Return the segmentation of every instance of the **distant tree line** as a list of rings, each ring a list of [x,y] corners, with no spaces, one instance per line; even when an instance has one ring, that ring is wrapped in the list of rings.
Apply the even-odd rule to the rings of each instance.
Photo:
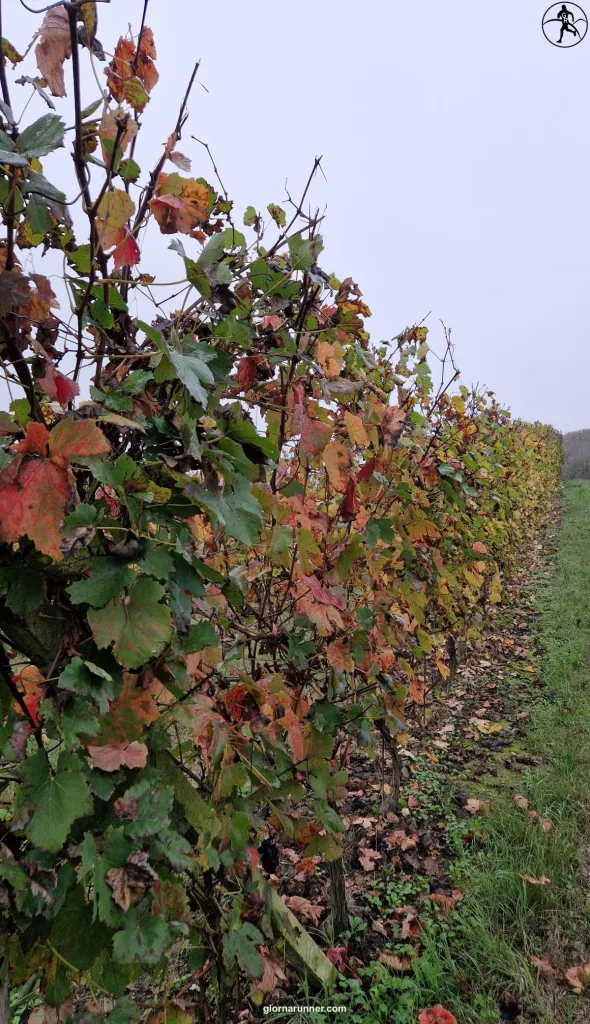
[[[568,433],[563,436],[564,458],[562,471],[565,479],[590,479],[590,429],[585,429]]]

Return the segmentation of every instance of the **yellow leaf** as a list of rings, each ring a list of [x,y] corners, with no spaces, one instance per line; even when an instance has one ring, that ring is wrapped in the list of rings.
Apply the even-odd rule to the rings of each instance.
[[[344,415],[345,424],[349,435],[352,441],[361,448],[367,448],[370,442],[361,418],[347,411]]]

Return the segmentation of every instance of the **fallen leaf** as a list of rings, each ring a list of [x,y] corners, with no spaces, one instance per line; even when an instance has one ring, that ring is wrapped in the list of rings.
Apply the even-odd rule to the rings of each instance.
[[[379,961],[387,966],[392,970],[399,973],[406,973],[412,970],[412,962],[410,958],[406,957],[402,957],[395,954],[385,953],[381,953],[379,957]]]
[[[480,800],[475,798],[469,798],[466,803],[465,807],[472,815],[485,814],[489,812],[489,802]]]
[[[320,916],[325,912],[326,908],[321,905],[313,904],[304,897],[296,896],[285,898],[284,903],[294,912],[299,914],[308,919],[315,925],[319,925]]]
[[[577,995],[581,995],[585,988],[590,977],[590,962],[583,965],[571,968],[564,972],[564,977],[567,983]]]
[[[543,875],[538,879],[526,874],[522,874],[518,876],[531,885],[545,885],[550,884],[551,880],[547,877]]]
[[[557,972],[553,964],[547,959],[534,956],[530,957],[531,964],[547,977],[554,976]]]
[[[366,848],[368,849],[359,850],[358,857],[360,863],[366,872],[374,870],[376,861],[382,858],[382,854],[372,849]]]
[[[523,795],[519,793],[515,793],[513,797],[513,801],[515,805],[522,809],[528,809],[529,803],[527,799]]]
[[[418,1019],[419,1024],[457,1024],[457,1020],[452,1013],[444,1008],[440,1003],[431,1008],[423,1011],[419,1014]]]

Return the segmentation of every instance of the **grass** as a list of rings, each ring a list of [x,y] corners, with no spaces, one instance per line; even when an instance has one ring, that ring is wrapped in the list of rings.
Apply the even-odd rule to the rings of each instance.
[[[488,839],[483,848],[461,853],[456,868],[456,883],[466,896],[448,920],[428,918],[421,938],[424,949],[411,977],[397,977],[380,964],[358,973],[368,981],[364,986],[353,980],[343,983],[340,997],[324,997],[325,1004],[341,1002],[347,1006],[347,1024],[416,1024],[419,1009],[440,1003],[453,1013],[459,1024],[497,1024],[505,1020],[541,1021],[545,1024],[581,1024],[590,1020],[590,999],[571,994],[565,985],[543,978],[531,964],[530,956],[549,958],[560,971],[590,961],[590,855],[590,482],[568,482],[564,490],[564,518],[552,532],[553,551],[533,579],[532,588],[540,614],[540,638],[544,653],[540,696],[531,707],[525,752],[536,756],[541,764],[523,774],[503,773],[500,792],[490,783],[491,814],[484,824]],[[552,832],[543,832],[512,800],[516,789],[528,799],[529,805],[553,824]],[[552,879],[549,885],[531,886],[521,879],[522,874]],[[305,1015],[302,1019],[326,1022],[330,1017]],[[439,793],[445,781],[436,780]],[[511,997],[515,1015],[509,1015]],[[449,811],[452,796],[447,790]]]
[[[439,1000],[454,1013],[461,1024],[494,1024],[501,1019],[497,1007],[508,989],[525,1008],[534,1009],[547,1024],[569,1024],[590,1019],[589,1002],[569,994],[565,988],[540,981],[528,958],[532,955],[550,958],[560,969],[582,963],[590,959],[590,922],[585,862],[590,845],[590,703],[589,699],[590,599],[590,483],[568,483],[565,488],[565,513],[557,532],[551,572],[538,574],[533,587],[541,614],[540,632],[544,653],[542,671],[544,694],[532,707],[526,749],[541,759],[541,766],[514,780],[514,787],[528,799],[530,807],[551,821],[555,829],[548,834],[531,824],[525,812],[514,805],[512,788],[492,798],[492,815],[486,827],[489,836],[484,851],[463,857],[457,867],[457,882],[470,896],[458,909],[446,935],[436,934],[426,946],[417,977],[422,1005]],[[521,874],[550,877],[550,885],[532,887],[521,880]]]

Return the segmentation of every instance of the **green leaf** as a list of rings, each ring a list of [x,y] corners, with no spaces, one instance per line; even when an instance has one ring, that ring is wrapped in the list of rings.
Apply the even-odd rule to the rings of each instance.
[[[304,239],[300,233],[289,237],[287,241],[291,258],[292,268],[295,271],[305,271],[311,269],[314,263],[316,258],[312,243],[309,239]]]
[[[93,916],[110,925],[116,925],[120,920],[121,915],[112,898],[112,890],[106,881],[106,874],[110,869],[122,867],[135,846],[125,835],[123,827],[114,828],[110,825],[106,832],[102,852],[98,852],[96,841],[92,833],[86,831],[81,847],[81,862],[78,875],[81,880],[87,879],[92,882]]]
[[[79,817],[91,813],[93,804],[86,780],[79,770],[59,770],[60,760],[56,774],[52,775],[45,751],[40,751],[24,763],[21,768],[29,787],[30,801],[34,809],[34,813],[26,828],[26,833],[33,844],[43,850],[56,853],[66,840],[73,822]]]
[[[253,226],[258,218],[257,212],[253,206],[248,206],[244,214],[243,220],[244,226]]]
[[[271,537],[269,548],[269,557],[272,565],[288,568],[291,560],[291,551],[293,543],[293,528],[287,526],[275,525]]]
[[[27,207],[26,218],[32,232],[39,235],[44,235],[50,232],[53,227],[53,222],[46,205],[36,195],[31,196]]]
[[[92,574],[89,578],[73,583],[66,589],[71,601],[74,605],[86,603],[95,608],[101,608],[111,600],[120,595],[122,590],[131,586],[137,577],[136,573],[115,558],[105,557],[95,557],[91,563],[91,570]]]
[[[114,325],[114,316],[103,300],[97,297],[92,304],[90,311],[91,316],[94,322],[105,328],[106,330],[110,330]]]
[[[29,162],[28,162],[27,158],[16,152],[0,147],[0,164],[7,164],[18,167],[28,167]]]
[[[92,907],[86,900],[83,887],[79,883],[68,895],[67,901],[55,919],[50,934],[51,944],[66,960],[80,970],[86,970],[90,968],[109,939],[109,932],[103,923],[93,920]]]
[[[141,577],[125,598],[112,600],[101,610],[88,611],[88,620],[98,647],[107,647],[113,644],[113,652],[119,662],[129,668],[138,668],[161,651],[172,636],[172,622],[169,607],[159,603],[164,594],[163,588],[156,581]]]
[[[192,398],[206,409],[209,395],[202,384],[212,385],[215,383],[213,374],[201,357],[195,354],[182,354],[167,346],[167,356],[181,382],[186,386]]]
[[[78,273],[85,275],[89,274],[91,263],[91,247],[87,244],[78,246],[74,251],[66,252],[66,258],[69,263],[74,266]]]
[[[167,829],[170,823],[170,814],[172,806],[173,792],[171,787],[163,787],[159,777],[155,777],[150,780],[145,778],[127,790],[121,799],[120,808],[130,807],[128,817],[132,820],[126,821],[125,834],[134,840],[148,836],[157,835]]]
[[[134,370],[119,384],[120,389],[130,395],[136,395],[143,391],[148,383],[153,379],[153,373],[145,370]]]
[[[24,59],[23,57],[10,42],[7,38],[2,37],[1,43],[2,45],[2,51],[5,57],[14,65],[18,64]]]
[[[82,696],[88,696],[95,700],[101,714],[107,714],[109,707],[109,702],[114,699],[115,693],[114,682],[111,676],[101,668],[91,662],[85,662],[76,655],[62,672],[59,678],[59,687]]]
[[[276,204],[271,203],[267,205],[267,209],[273,219],[279,228],[284,228],[286,225],[286,215],[284,209]]]
[[[141,171],[140,166],[134,160],[130,158],[120,162],[118,172],[122,179],[128,182],[134,183],[139,178]]]
[[[386,543],[393,543],[395,539],[395,535],[393,527],[393,522],[389,519],[371,519],[367,524],[365,528],[365,538],[368,548],[374,548],[379,539]]]
[[[361,627],[367,631],[372,629],[375,624],[375,616],[373,610],[368,607],[359,607],[356,613],[357,619]]]
[[[98,516],[98,509],[94,506],[81,503],[65,518],[65,525],[67,528],[84,527],[89,527],[94,524]]]
[[[136,960],[147,965],[157,964],[162,956],[169,939],[169,934],[167,925],[163,915],[141,914],[138,908],[131,907],[126,915],[126,922],[124,930],[116,932],[113,938],[113,953],[115,961],[122,964],[129,964]]]
[[[249,837],[249,830],[251,826],[251,820],[249,815],[243,811],[234,811],[231,816],[230,833],[230,842],[232,851],[236,854],[242,853],[245,849],[247,845]]]
[[[119,999],[105,1020],[105,1024],[136,1024],[140,1019],[142,1012],[141,1008],[128,997],[124,997]]]
[[[6,602],[6,606],[17,615],[25,615],[36,610],[44,602],[44,581],[41,572],[20,564],[16,572],[14,567],[0,570],[0,582],[6,582],[9,586]]]
[[[170,572],[174,570],[174,562],[171,554],[168,548],[158,544],[149,540],[146,544],[145,555],[139,564],[142,570],[146,573],[160,580],[165,580]]]
[[[252,924],[248,922],[242,922],[239,926],[230,930],[223,938],[223,954],[224,960],[229,967],[235,959],[241,968],[251,977],[258,978],[262,975],[264,966],[262,957],[258,951],[257,947],[264,944],[264,938],[258,929]]]
[[[235,247],[241,248],[246,246],[246,240],[242,233],[231,228],[224,229],[224,231],[214,234],[202,251],[197,261],[198,266],[205,270],[209,269],[222,258],[225,250],[230,250]]]
[[[46,114],[25,129],[20,135],[18,141],[19,147],[22,153],[30,157],[37,157],[44,156],[62,146],[65,132],[65,124],[57,114]]]
[[[90,737],[97,735],[100,730],[100,722],[97,716],[97,709],[87,701],[76,698],[72,698],[61,715],[59,721],[66,746],[68,750],[74,750],[79,744],[81,736],[86,740]]]
[[[219,644],[219,639],[212,625],[208,621],[204,620],[190,627],[188,634],[184,637],[178,637],[178,650],[184,655],[200,651],[207,647],[216,646]]]
[[[53,200],[62,204],[66,202],[66,197],[64,193],[49,182],[43,175],[30,170],[27,181],[23,183],[23,192],[26,194],[34,193]]]

